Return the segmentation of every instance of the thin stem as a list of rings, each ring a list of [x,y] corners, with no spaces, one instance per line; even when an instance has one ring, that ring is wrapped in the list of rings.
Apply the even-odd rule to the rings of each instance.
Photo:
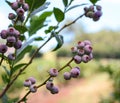
[[[71,60],[58,70],[58,72],[62,71],[63,69],[70,65],[70,64],[73,60],[73,57]],[[17,103],[19,103],[25,100],[23,99],[27,99],[26,98],[31,92],[32,91],[28,91],[24,97],[20,99]],[[37,86],[37,88],[39,88],[46,84],[46,82],[52,77],[50,76],[48,77],[47,78],[44,82]]]
[[[78,20],[84,16],[84,14],[81,15],[75,19],[75,20],[70,23],[65,25],[60,29],[58,30],[58,34],[60,32],[67,27],[73,24]]]
[[[2,54],[2,57],[0,61],[0,65],[1,65],[4,59],[4,54]]]
[[[17,73],[13,80],[11,80],[11,82],[7,84],[5,88],[0,95],[0,98],[4,95],[11,86],[15,81],[21,74],[32,62],[35,56],[44,45],[51,40],[52,37],[49,37],[47,41],[36,50],[30,60],[18,73],[18,75]]]

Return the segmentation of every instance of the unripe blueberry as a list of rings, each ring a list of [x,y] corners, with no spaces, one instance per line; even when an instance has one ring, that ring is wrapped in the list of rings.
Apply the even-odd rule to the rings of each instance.
[[[82,41],[86,44],[84,45],[91,45],[91,42],[88,40],[87,40]]]
[[[9,36],[14,36],[15,32],[15,28],[11,27],[10,26],[7,30],[8,37]]]
[[[7,37],[7,31],[6,30],[2,30],[0,34],[1,34],[1,38],[4,39],[8,38]]]
[[[77,64],[81,63],[81,56],[77,55],[75,55],[74,58],[75,63],[77,63]]]
[[[80,70],[76,67],[72,69],[71,68],[70,74],[71,72],[71,77],[76,78],[79,76],[80,72]]]
[[[48,90],[52,90],[53,86],[54,86],[53,82],[49,81],[46,82],[46,87]]]
[[[13,54],[9,54],[8,57],[9,60],[15,60],[15,55]]]
[[[13,10],[17,10],[19,7],[18,2],[13,2],[11,5],[11,6]]]
[[[77,49],[78,51],[77,47],[72,47],[71,49],[72,53],[77,53]]]
[[[7,38],[7,42],[15,44],[14,43],[16,42],[16,38],[13,36],[8,36]]]
[[[87,55],[83,55],[82,58],[82,62],[87,63],[90,59],[91,58]]]
[[[30,88],[29,88],[32,93],[35,93],[37,91],[37,87],[35,85],[31,85]]]
[[[51,68],[49,72],[50,76],[55,77],[58,75],[58,70],[53,68]]]
[[[102,7],[100,5],[96,5],[96,9],[99,11],[101,11]]]
[[[29,8],[29,5],[27,3],[23,3],[22,7],[26,12]]]
[[[7,50],[8,49],[6,45],[2,44],[0,44],[0,53],[5,53]]]
[[[18,7],[17,11],[16,11],[18,16],[22,17],[23,16],[25,11],[23,10],[25,9],[19,8]]]
[[[86,13],[86,17],[93,18],[94,14],[94,12],[92,11],[90,11]]]
[[[80,56],[84,55],[85,52],[84,49],[78,49],[78,53],[76,53]]]
[[[14,44],[14,48],[16,49],[20,49],[22,46],[22,42],[23,41],[19,40]]]
[[[35,84],[36,83],[36,79],[33,77],[29,77],[28,80],[30,80],[32,84]]]
[[[53,85],[51,92],[53,94],[57,94],[59,91],[58,87],[54,86]]]
[[[85,45],[85,43],[80,41],[79,40],[77,47],[78,49],[82,49]]]
[[[90,45],[86,45],[84,48],[85,53],[90,54],[92,51],[92,47]]]
[[[24,81],[24,86],[26,87],[30,87],[32,85],[31,81],[27,79],[27,80]]]
[[[70,80],[71,78],[71,74],[69,72],[65,72],[64,75],[64,79],[66,80]]]
[[[8,17],[11,21],[12,20],[16,18],[16,15],[13,13],[9,13]]]

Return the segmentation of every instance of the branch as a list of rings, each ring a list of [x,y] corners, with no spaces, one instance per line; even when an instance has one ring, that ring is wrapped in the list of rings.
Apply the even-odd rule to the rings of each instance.
[[[71,60],[58,70],[58,72],[60,72],[65,68],[70,65],[70,64],[73,60],[73,57]],[[28,91],[23,98],[22,98],[16,103],[20,103],[25,100],[27,96],[32,92],[30,91]],[[37,86],[37,89],[41,87],[46,84],[46,83],[51,77],[50,75],[44,82]]]
[[[75,20],[70,23],[65,25],[59,30],[58,29],[58,34],[60,32],[67,27],[73,24],[78,20],[84,16],[84,14],[81,15],[75,19]]]

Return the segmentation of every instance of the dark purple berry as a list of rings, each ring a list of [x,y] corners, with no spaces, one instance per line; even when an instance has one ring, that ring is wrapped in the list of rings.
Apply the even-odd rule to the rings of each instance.
[[[80,72],[80,70],[76,67],[72,69],[71,68],[70,74],[71,72],[71,77],[76,78],[79,76]]]
[[[7,31],[6,30],[2,30],[0,34],[1,34],[1,38],[4,39],[8,38],[7,37]]]
[[[51,68],[49,72],[50,76],[55,77],[58,75],[58,70],[53,68],[52,69]]]
[[[22,8],[25,10],[23,11],[27,11],[29,9],[29,5],[27,3],[23,3]]]
[[[102,16],[102,12],[101,11],[97,11],[94,13],[94,17],[98,17],[98,18]]]
[[[14,36],[15,34],[15,28],[11,27],[9,27],[7,31],[7,35],[10,36]]]
[[[81,56],[77,55],[75,55],[74,58],[75,63],[77,63],[77,64],[81,63]]]
[[[64,75],[64,79],[66,80],[70,80],[71,78],[71,74],[69,72],[65,72]]]
[[[25,80],[23,84],[24,84],[25,87],[30,87],[32,85],[31,81],[27,79],[28,80]]]
[[[18,19],[21,23],[22,22],[25,20],[25,16],[23,15],[24,16],[19,16]]]
[[[16,11],[18,16],[22,17],[23,16],[25,11],[23,10],[25,9],[19,8],[18,7],[17,11]]]
[[[78,52],[79,57],[80,56],[84,55],[85,52],[84,49],[79,49]]]
[[[14,44],[15,49],[20,49],[22,46],[22,42],[23,41],[19,40]]]
[[[82,49],[85,45],[85,43],[80,41],[79,40],[77,47],[78,49]]]
[[[90,54],[92,51],[92,47],[90,45],[86,45],[84,48],[85,53]]]
[[[30,90],[33,94],[34,93],[37,91],[37,87],[33,85],[30,86]]]
[[[8,57],[9,60],[15,60],[15,55],[13,54],[9,54]]]
[[[19,7],[18,2],[13,2],[11,5],[11,6],[13,10],[17,10]]]
[[[99,11],[103,10],[101,9],[103,8],[99,5],[96,5],[96,9]]]
[[[28,80],[30,80],[32,84],[35,84],[36,83],[36,79],[33,77],[29,77]]]
[[[0,53],[5,53],[7,50],[8,49],[6,45],[2,44],[0,44]]]
[[[9,13],[8,17],[11,21],[12,20],[16,18],[16,15],[13,13]]]
[[[53,86],[54,86],[53,82],[49,81],[46,82],[46,87],[48,90],[52,90]]]
[[[20,32],[17,30],[15,30],[15,36],[16,38],[20,38]]]
[[[59,91],[58,87],[54,86],[53,86],[51,91],[49,91],[53,94],[57,94]]]
[[[9,43],[13,43],[13,45],[16,41],[16,38],[14,36],[10,36],[8,37],[7,38],[7,42]]]

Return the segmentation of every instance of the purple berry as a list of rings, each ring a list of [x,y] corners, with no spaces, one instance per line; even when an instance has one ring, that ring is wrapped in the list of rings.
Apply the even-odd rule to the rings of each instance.
[[[5,53],[7,50],[8,49],[6,45],[2,44],[0,44],[0,53]]]
[[[8,36],[14,36],[15,32],[15,29],[13,27],[9,27],[7,31]]]
[[[20,16],[19,15],[18,20],[22,22],[25,20],[25,16],[23,15],[24,16]]]
[[[8,38],[7,37],[7,31],[6,30],[2,30],[0,34],[1,34],[1,38],[4,39]]]
[[[85,53],[90,54],[92,51],[92,47],[89,45],[87,45],[84,47]]]
[[[71,78],[71,74],[69,72],[65,72],[64,75],[64,79],[66,80],[70,80]]]
[[[16,38],[14,36],[11,36],[7,37],[7,42],[15,44],[14,43],[16,42]]]
[[[76,78],[79,76],[80,72],[81,71],[77,68],[79,67],[74,67],[76,68],[71,69],[70,74],[71,72],[71,77]]]
[[[16,18],[16,15],[13,13],[9,13],[8,17],[11,21],[12,20]]]
[[[15,60],[15,55],[13,54],[9,54],[8,57],[9,60]]]
[[[18,16],[22,17],[23,16],[25,11],[23,10],[25,9],[19,8],[18,7],[17,11],[16,11]]]
[[[89,8],[89,11],[94,11],[94,6],[92,4]]]
[[[23,41],[19,40],[14,44],[15,49],[20,49],[22,46],[22,42]]]
[[[101,11],[97,11],[94,13],[94,17],[98,17],[98,18],[102,16],[102,12]]]
[[[24,86],[26,87],[30,87],[32,85],[31,81],[27,79],[27,80],[24,81]]]
[[[79,49],[78,52],[79,57],[80,56],[84,55],[85,52],[84,49]]]
[[[15,30],[15,36],[16,38],[20,38],[20,32],[17,30]]]
[[[77,53],[77,49],[78,51],[77,47],[72,47],[71,49],[72,53]]]
[[[84,45],[91,45],[91,42],[88,40],[87,40],[82,41],[86,44]]]
[[[77,48],[82,49],[85,45],[85,43],[80,41],[79,40],[77,47]]]
[[[17,10],[19,7],[18,2],[13,2],[11,5],[11,6],[13,10]]]
[[[75,63],[77,63],[77,64],[81,63],[81,56],[77,55],[75,55],[74,58]]]
[[[33,77],[29,77],[28,80],[30,80],[32,84],[35,84],[36,83],[36,79]]]
[[[54,86],[53,82],[49,81],[46,82],[46,87],[48,90],[52,90],[53,86]]]
[[[59,91],[58,87],[54,86],[53,85],[51,92],[53,94],[57,94]]]
[[[82,61],[85,63],[87,63],[90,59],[91,58],[87,55],[83,55],[82,57]]]
[[[17,0],[18,4],[21,5],[26,2],[24,1],[26,0]]]
[[[29,5],[27,3],[23,3],[22,7],[26,12],[29,8]]]
[[[37,91],[37,87],[33,85],[31,85],[30,88],[29,88],[32,93],[35,93]]]
[[[51,68],[49,72],[50,76],[55,77],[58,75],[58,70],[53,68],[52,69]]]
[[[101,9],[103,8],[99,5],[96,5],[96,9],[99,11],[103,10]]]

